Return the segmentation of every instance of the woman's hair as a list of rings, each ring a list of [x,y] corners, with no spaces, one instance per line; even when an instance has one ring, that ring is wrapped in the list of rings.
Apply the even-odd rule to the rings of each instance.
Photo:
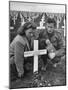
[[[46,22],[47,23],[51,24],[52,23],[53,23],[55,27],[56,25],[56,20],[55,22],[54,18],[48,18]]]
[[[23,24],[25,25],[20,26],[17,32],[19,35],[25,35],[25,31],[29,29],[29,28],[36,29],[36,24],[33,22],[27,22],[25,23]]]

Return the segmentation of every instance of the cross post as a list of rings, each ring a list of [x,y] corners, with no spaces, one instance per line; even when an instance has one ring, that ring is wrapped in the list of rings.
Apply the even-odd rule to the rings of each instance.
[[[47,54],[47,50],[46,49],[38,50],[38,40],[34,40],[34,51],[28,51],[24,52],[24,57],[27,57],[34,56],[34,62],[33,69],[33,73],[38,72],[38,55],[42,55]]]

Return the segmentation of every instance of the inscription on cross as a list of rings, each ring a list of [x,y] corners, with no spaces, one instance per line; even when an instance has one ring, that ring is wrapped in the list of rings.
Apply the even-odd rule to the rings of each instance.
[[[38,72],[38,55],[42,55],[47,54],[47,50],[46,49],[40,50],[38,50],[38,40],[34,40],[34,51],[30,51],[24,52],[24,57],[27,57],[34,56],[34,60],[33,69],[33,73]]]

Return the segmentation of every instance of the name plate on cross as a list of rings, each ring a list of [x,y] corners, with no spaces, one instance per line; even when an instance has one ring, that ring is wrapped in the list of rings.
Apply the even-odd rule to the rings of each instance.
[[[47,50],[46,49],[40,50],[38,50],[38,40],[34,40],[34,49],[35,50],[31,51],[24,52],[24,57],[29,57],[34,56],[33,71],[33,73],[36,72],[38,72],[38,55],[42,55],[47,54]]]

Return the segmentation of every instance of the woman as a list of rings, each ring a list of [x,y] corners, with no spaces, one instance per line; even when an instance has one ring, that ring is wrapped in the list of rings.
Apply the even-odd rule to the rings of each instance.
[[[36,29],[36,25],[34,23],[30,22],[26,22],[23,26],[20,26],[19,30],[18,28],[18,33],[16,37],[14,39],[10,45],[9,54],[10,52],[10,62],[9,60],[10,64],[10,79],[12,79],[12,75],[11,74],[15,73],[15,75],[13,76],[23,77],[24,71],[24,51],[30,51],[30,47],[31,39],[34,35],[34,29]]]

